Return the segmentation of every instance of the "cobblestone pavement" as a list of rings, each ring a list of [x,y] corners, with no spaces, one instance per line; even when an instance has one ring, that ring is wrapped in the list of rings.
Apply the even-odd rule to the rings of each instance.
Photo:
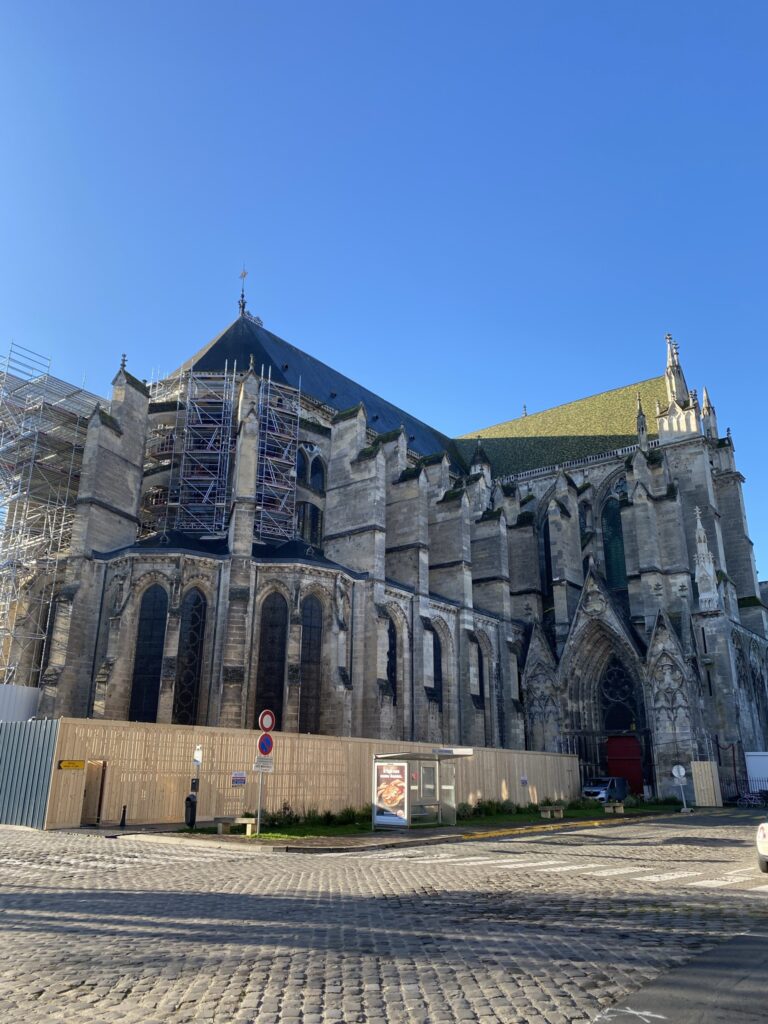
[[[584,1024],[652,978],[739,933],[766,926],[768,879],[757,871],[753,853],[754,815],[747,814],[668,819],[601,829],[561,831],[414,849],[337,854],[260,854],[239,845],[231,850],[197,844],[166,844],[80,833],[42,833],[0,826],[0,1023],[88,1024],[213,1022],[271,1024],[496,1022],[534,1024]]]

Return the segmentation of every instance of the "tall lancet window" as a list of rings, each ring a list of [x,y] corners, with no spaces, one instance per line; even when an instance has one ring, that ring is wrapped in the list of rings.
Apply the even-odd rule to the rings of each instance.
[[[611,496],[604,504],[602,512],[602,521],[603,543],[605,559],[605,574],[608,585],[611,590],[626,591],[627,585],[624,544],[619,501]]]
[[[429,699],[435,702],[442,711],[443,697],[443,682],[442,649],[440,639],[436,631],[432,630],[433,654],[433,685],[429,694]]]
[[[320,733],[320,703],[322,676],[322,605],[316,596],[308,596],[302,604],[301,676],[300,713],[299,732]]]
[[[178,661],[174,692],[173,715],[172,720],[174,724],[191,725],[197,724],[199,698],[206,616],[206,598],[199,589],[192,589],[186,595],[182,603]]]
[[[276,717],[275,729],[280,730],[282,726],[288,621],[288,608],[285,600],[279,593],[271,593],[262,604],[256,696],[256,721],[262,710],[272,710]]]
[[[391,617],[388,624],[387,645],[387,677],[393,705],[397,706],[397,686],[398,682],[397,663],[397,633],[395,625]]]
[[[141,601],[135,653],[129,716],[130,721],[155,722],[157,718],[160,682],[167,617],[168,600],[166,590],[156,583],[146,590]]]

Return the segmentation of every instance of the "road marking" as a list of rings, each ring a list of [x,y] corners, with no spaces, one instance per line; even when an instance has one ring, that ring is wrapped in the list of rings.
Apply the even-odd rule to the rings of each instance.
[[[669,872],[653,875],[644,876],[642,879],[638,879],[638,881],[653,882],[664,881],[687,877],[691,877],[702,873],[698,871],[685,871],[683,872]]]
[[[768,884],[762,884],[762,885],[744,890],[739,890],[745,894],[752,895],[768,896]]]
[[[700,881],[684,883],[690,887],[713,888],[719,888],[735,884],[740,880],[734,878],[730,879],[702,880]]]
[[[595,862],[584,864],[575,863],[571,862],[559,867],[545,867],[537,869],[539,873],[557,873],[571,871],[577,871],[597,867],[599,866],[599,862]]]
[[[643,867],[635,866],[634,867],[612,868],[585,872],[589,875],[595,877],[608,877],[640,872],[645,870]]]

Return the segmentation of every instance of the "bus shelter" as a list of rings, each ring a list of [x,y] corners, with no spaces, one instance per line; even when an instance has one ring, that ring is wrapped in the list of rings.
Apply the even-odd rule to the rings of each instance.
[[[431,752],[414,752],[375,754],[373,760],[372,797],[372,828],[407,828],[414,824],[437,825],[455,825],[457,805],[455,771],[457,758],[473,756],[473,748],[436,748]]]

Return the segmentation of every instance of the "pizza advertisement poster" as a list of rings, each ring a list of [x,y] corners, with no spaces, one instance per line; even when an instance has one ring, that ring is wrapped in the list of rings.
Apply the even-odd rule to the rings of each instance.
[[[373,825],[385,825],[403,827],[408,827],[408,803],[407,762],[378,762],[374,764],[373,807]]]

